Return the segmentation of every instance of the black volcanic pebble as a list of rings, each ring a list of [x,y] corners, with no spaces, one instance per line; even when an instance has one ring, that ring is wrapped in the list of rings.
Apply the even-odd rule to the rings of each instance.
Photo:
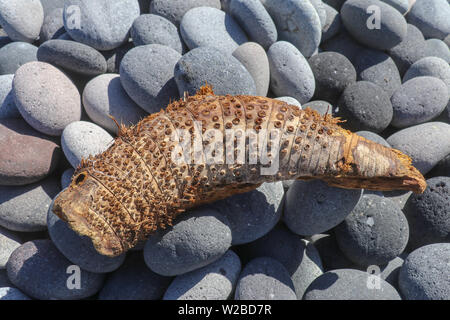
[[[353,131],[367,130],[378,133],[387,128],[392,119],[393,113],[393,109],[388,95],[382,88],[371,82],[365,81],[357,81],[346,88],[340,98],[338,104],[340,117],[348,121],[343,125]]]
[[[409,223],[411,233],[410,238],[409,245],[412,250],[425,245],[442,242],[450,242],[450,221],[449,217],[450,209],[450,177],[441,176],[432,178],[427,180],[427,188],[423,194],[412,194],[405,205],[404,211]]]
[[[323,100],[331,102],[335,102],[339,97],[346,87],[356,81],[356,72],[351,62],[342,54],[335,52],[323,52],[313,56],[309,59],[309,63],[314,74],[316,84],[315,93],[313,98],[317,100]]]

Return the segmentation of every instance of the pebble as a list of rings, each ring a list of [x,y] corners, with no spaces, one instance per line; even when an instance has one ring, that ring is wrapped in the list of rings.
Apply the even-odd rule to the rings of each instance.
[[[173,0],[169,1],[165,0],[152,0],[150,4],[150,13],[156,14],[162,16],[170,21],[178,27],[180,24],[184,15],[191,9],[198,7],[210,7],[218,9],[222,8],[221,7],[221,0]]]
[[[177,63],[175,67],[175,78],[180,96],[187,92],[192,95],[203,86],[207,83],[212,86],[216,95],[256,95],[256,88],[255,83],[251,75],[247,70],[237,59],[230,55],[225,54],[216,48],[208,47],[200,47],[190,51],[181,58]]]
[[[322,0],[324,4],[327,4],[331,6],[339,12],[343,4],[346,0]]]
[[[282,264],[273,258],[265,257],[261,257],[252,260],[245,266],[239,278],[236,289],[234,298],[237,300],[296,300],[296,295],[293,283],[287,270]]]
[[[450,32],[450,4],[445,0],[417,0],[411,9],[407,16],[408,23],[412,24],[419,28],[426,38],[431,38],[444,39]]]
[[[316,279],[308,288],[307,292],[305,293],[304,300],[402,300],[396,289],[383,279],[379,278],[374,278],[379,281],[379,290],[376,286],[376,283],[369,278],[370,274],[362,271],[351,269],[338,269],[336,270],[328,271]]]
[[[334,52],[323,52],[311,57],[308,62],[313,72],[315,80],[315,90],[314,99],[328,101],[333,103],[337,101],[345,88],[355,82],[357,75],[355,69],[350,61],[344,55]]]
[[[448,275],[450,274],[450,243],[437,243],[424,246],[417,249],[408,255],[401,268],[399,274],[399,288],[405,300],[446,300],[450,299],[450,287]]]
[[[323,43],[322,48],[325,51],[330,51],[339,53],[343,55],[350,61],[354,63],[355,59],[359,56],[359,52],[363,50],[364,48],[354,40],[344,28],[339,34]]]
[[[107,73],[116,73],[116,74],[120,73],[120,66],[121,62],[128,51],[135,47],[134,46],[133,42],[128,42],[121,46],[112,50],[107,51],[103,51],[101,52],[105,58],[107,63]]]
[[[450,67],[448,63],[444,60],[440,58],[436,57],[426,57],[421,59],[416,62],[408,69],[403,78],[403,83],[413,78],[417,77],[426,76],[435,77],[440,79],[446,84],[450,94]]]
[[[373,132],[369,131],[359,131],[355,133],[367,139],[375,142],[390,148],[390,146],[384,138],[377,134]]]
[[[46,229],[46,216],[53,197],[60,191],[60,185],[59,180],[51,176],[44,180],[24,186],[0,186],[0,225],[10,230],[24,232],[28,232],[41,231]]]
[[[180,31],[183,39],[189,49],[193,49],[199,47],[211,47],[216,48],[226,54],[230,54],[242,44],[248,41],[247,36],[233,17],[218,9],[207,7],[198,7],[190,10],[184,15],[180,25]]]
[[[304,57],[310,58],[318,48],[320,43],[322,30],[320,18],[316,10],[310,1],[294,0],[287,0],[283,1],[275,0],[261,0],[263,4],[274,21],[278,31],[278,40],[282,40],[289,42],[299,50]]]
[[[90,155],[94,156],[103,152],[113,143],[113,138],[107,131],[93,123],[85,121],[76,121],[67,126],[64,130],[61,137],[61,143],[62,149],[67,159],[74,168],[78,166],[83,158],[87,159]]]
[[[181,216],[171,228],[159,232],[151,236],[146,243],[144,249],[144,258],[147,265],[151,270],[161,275],[167,276],[171,276],[183,274],[205,266],[217,260],[228,250],[231,245],[232,238],[229,223],[226,218],[217,211],[211,208],[196,208]]]
[[[260,257],[269,257],[281,262],[288,272],[293,282],[297,298],[301,299],[305,291],[311,282],[317,277],[322,274],[323,269],[321,259],[317,250],[311,243],[303,239],[299,236],[291,232],[283,224],[279,224],[262,238],[247,244],[237,247],[239,249],[238,253],[241,258],[244,264],[252,259]]]
[[[65,189],[66,188],[70,185],[72,178],[73,175],[75,170],[72,168],[67,168],[63,173],[61,177],[61,182],[60,180],[61,185],[61,189]]]
[[[98,296],[99,300],[154,300],[161,299],[168,287],[172,279],[172,278],[159,275],[150,270],[145,263],[141,252],[133,252],[128,254],[125,261],[119,269],[110,274],[106,281]]]
[[[446,43],[444,41],[437,39],[429,39],[425,41],[425,52],[426,56],[433,56],[438,57],[450,63],[450,50]]]
[[[380,269],[381,273],[380,274],[381,279],[385,280],[386,281],[398,290],[398,276],[401,268],[404,262],[404,258],[408,255],[404,252],[400,256],[396,257],[390,261],[384,266]]]
[[[320,100],[316,100],[314,101],[310,101],[303,105],[303,109],[310,108],[313,110],[314,110],[321,114],[322,116],[326,114],[333,114],[333,107],[329,102]]]
[[[283,220],[289,229],[296,234],[304,236],[312,235],[324,232],[336,226],[343,221],[348,214],[354,209],[361,197],[361,190],[351,190],[328,186],[325,182],[319,180],[307,181],[296,180],[286,194],[284,206]]]
[[[411,79],[407,81],[392,95],[391,100],[393,111],[393,116],[391,125],[398,128],[402,128],[426,122],[438,116],[446,107],[449,100],[449,91],[445,83],[441,80],[437,78],[428,76],[419,76]]]
[[[325,24],[327,19],[327,11],[326,11],[324,3],[323,4],[322,0],[310,0],[311,3],[315,9],[319,17],[322,28]]]
[[[342,24],[339,12],[331,6],[325,3],[323,3],[324,8],[326,12],[326,19],[325,24],[322,25],[322,32],[321,43],[325,42],[333,37],[337,34],[338,34],[342,27]]]
[[[13,41],[21,41],[31,43],[38,38],[44,19],[44,13],[42,5],[39,0],[0,0],[0,24]]]
[[[391,147],[399,150],[408,155],[412,158],[412,165],[418,169],[422,174],[426,174],[429,171],[441,160],[450,153],[450,125],[442,122],[429,122],[423,124],[417,125],[398,131],[387,138],[387,142],[391,145]]]
[[[107,130],[116,134],[119,132],[116,124],[109,116],[113,116],[119,124],[123,124],[127,126],[134,125],[148,114],[131,99],[123,88],[118,74],[104,74],[97,77],[88,82],[84,89],[82,97],[84,108],[90,119],[98,125]]]
[[[393,7],[397,10],[403,15],[409,10],[410,5],[408,0],[379,0],[383,2],[384,2]]]
[[[383,2],[376,0],[347,0],[341,8],[341,18],[344,25],[350,34],[359,42],[371,48],[382,50],[390,49],[400,43],[406,37],[407,29],[407,24],[405,18],[396,10],[391,6]],[[371,6],[377,6],[378,11],[381,18],[379,22],[379,28],[377,25],[376,17],[369,8]]]
[[[122,86],[131,98],[142,108],[149,113],[157,112],[166,107],[170,101],[178,98],[178,94],[177,85],[174,78],[174,68],[181,56],[178,52],[169,47],[158,44],[152,44],[133,48],[125,55],[120,65],[120,78]]]
[[[324,271],[328,271],[336,269],[356,269],[359,267],[348,259],[340,249],[337,243],[334,233],[332,228],[327,234],[317,234],[310,237],[311,244],[316,248],[320,255],[323,266]]]
[[[398,206],[390,199],[374,194],[364,194],[360,201],[343,222],[334,229],[335,236],[340,249],[347,257],[356,264],[366,267],[373,265],[382,265],[386,264],[404,251],[408,241],[409,235],[408,221]]]
[[[338,102],[339,112],[339,116],[348,121],[343,126],[353,131],[367,130],[378,133],[386,129],[392,120],[393,110],[391,102],[387,93],[380,86],[368,81],[357,81],[346,88],[342,94]]]
[[[63,8],[61,7],[55,9],[49,13],[45,15],[45,18],[40,33],[39,41],[42,43],[48,40],[56,39],[67,31],[64,29],[63,14]]]
[[[29,184],[43,179],[55,170],[61,156],[61,149],[56,142],[31,128],[26,122],[21,119],[4,119],[0,121],[0,150],[3,150],[0,154],[0,185],[13,186]]]
[[[4,227],[0,227],[0,269],[4,269],[9,258],[12,252],[21,245],[21,240],[19,236],[15,233],[3,228]],[[1,283],[0,287],[2,287]]]
[[[37,54],[38,48],[31,44],[24,42],[13,42],[4,46],[0,50],[0,74],[13,74],[23,65],[29,62],[33,61],[37,61]]]
[[[99,50],[111,50],[120,46],[128,40],[129,36],[129,31],[134,20],[139,16],[140,12],[139,4],[137,0],[66,0],[64,8],[64,26],[69,35],[76,41],[87,45]]]
[[[261,45],[266,50],[275,42],[277,41],[278,35],[275,24],[269,14],[260,1],[246,0],[232,0],[230,2],[228,11],[244,30],[251,40]]]
[[[428,176],[432,177],[441,176],[450,176],[450,154],[438,162],[428,174]]]
[[[427,180],[427,188],[423,194],[414,194],[410,196],[405,206],[404,211],[409,223],[411,232],[409,246],[413,250],[428,244],[450,242],[450,220],[448,219],[450,199],[450,177],[441,176],[432,178]]]
[[[15,74],[13,82],[13,92],[16,105],[24,119],[35,129],[45,134],[55,136],[61,135],[64,128],[72,122],[80,120],[81,116],[81,102],[80,95],[77,88],[65,74],[55,67],[47,63],[39,62],[30,62],[20,67]]]
[[[282,182],[264,183],[255,190],[242,194],[238,194],[216,202],[211,205],[228,219],[232,234],[232,245],[237,245],[251,242],[267,234],[277,223],[281,217],[282,209],[282,201],[284,194]]]
[[[85,271],[74,265],[60,253],[50,240],[33,240],[25,243],[15,250],[8,261],[7,266],[8,277],[13,284],[23,292],[33,298],[44,300],[70,300],[86,298],[91,296],[100,290],[104,279],[104,275]]]
[[[356,57],[354,65],[358,76],[358,80],[369,81],[377,85],[383,89],[389,97],[399,88],[401,87],[402,81],[397,67],[393,59],[387,54],[381,51],[369,49],[364,50]]]
[[[171,283],[164,295],[163,300],[227,300],[234,290],[241,270],[241,263],[239,257],[233,251],[228,250],[220,259],[202,268],[177,276]]]
[[[285,41],[278,41],[271,46],[267,53],[269,61],[271,77],[270,83],[270,87],[274,94],[278,96],[291,96],[303,104],[309,101],[313,96],[315,89],[315,81],[313,72],[308,62],[298,49],[290,43]]]
[[[20,118],[21,116],[14,102],[13,96],[11,91],[12,87],[12,83],[14,76],[13,74],[8,74],[6,75],[0,75],[0,119],[16,118]]]
[[[403,210],[404,207],[409,197],[411,196],[412,192],[410,191],[399,190],[396,190],[392,191],[386,191],[382,192],[383,195],[393,201]]]
[[[246,42],[240,46],[234,51],[232,55],[244,66],[251,75],[255,83],[256,89],[256,95],[266,97],[268,92],[270,81],[270,71],[268,58],[265,50],[258,43],[252,42]]]
[[[31,300],[30,298],[18,289],[17,288],[9,287],[0,287],[0,300]]]
[[[170,47],[181,54],[183,54],[184,48],[184,44],[180,34],[176,26],[168,20],[161,16],[153,14],[145,14],[140,16],[134,21],[130,31],[130,34],[133,40],[133,43],[137,46],[152,44],[161,44]]]
[[[52,12],[54,10],[59,8],[63,8],[65,0],[40,0],[41,3],[43,7],[44,13],[45,17],[46,16]]]
[[[299,109],[303,109],[299,101],[292,97],[286,96],[282,97],[279,97],[274,99],[279,100],[288,103],[289,105],[293,105],[298,107]]]

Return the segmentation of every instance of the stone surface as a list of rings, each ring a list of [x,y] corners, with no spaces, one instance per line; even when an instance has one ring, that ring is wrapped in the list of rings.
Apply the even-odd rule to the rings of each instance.
[[[65,0],[40,0],[41,4],[42,4],[45,16],[46,16],[51,13],[54,9],[61,8],[63,8]]]
[[[316,101],[311,101],[303,105],[303,109],[310,108],[318,112],[322,115],[329,114],[333,114],[334,110],[333,106],[328,102],[327,101],[315,100]]]
[[[400,269],[404,263],[404,259],[407,255],[408,254],[404,253],[398,257],[396,257],[390,261],[379,270],[381,271],[380,276],[381,278],[389,283],[398,290],[398,277]]]
[[[56,39],[67,31],[64,29],[63,14],[63,8],[61,7],[53,10],[49,13],[45,15],[44,21],[40,33],[39,41],[42,43],[48,40]]]
[[[17,288],[9,287],[0,287],[0,301],[13,300],[31,300],[30,298],[18,289]]]
[[[0,269],[4,269],[9,258],[12,252],[21,245],[21,240],[19,236],[15,233],[9,230],[2,227],[0,227]],[[1,283],[0,287],[2,287]]]
[[[7,75],[0,75],[0,119],[16,118],[20,118],[21,116],[14,102],[13,96],[11,91],[12,87],[12,83],[14,76],[12,73]]]
[[[0,74],[13,74],[23,65],[29,62],[33,61],[37,61],[37,54],[38,48],[31,44],[24,42],[13,42],[4,46],[0,50]]]
[[[322,25],[322,32],[321,43],[322,43],[333,37],[337,34],[338,34],[342,27],[342,24],[339,12],[331,6],[326,4],[327,3],[323,3],[324,8],[326,12],[326,20],[324,25]]]
[[[63,173],[61,177],[61,182],[60,180],[61,185],[61,189],[65,189],[66,188],[70,185],[72,178],[73,175],[75,170],[72,168],[67,168]]]
[[[425,48],[424,48],[426,57],[427,56],[433,56],[438,57],[450,63],[450,50],[447,44],[443,41],[439,39],[429,39],[425,41]]]
[[[339,34],[323,43],[322,47],[324,51],[330,51],[339,53],[345,56],[349,60],[354,63],[355,59],[359,56],[359,52],[363,50],[364,48],[354,40],[344,28]]]
[[[385,139],[377,134],[370,131],[359,131],[355,133],[367,139],[378,143],[390,148],[390,146]]]
[[[107,73],[114,73],[118,74],[120,71],[120,66],[121,62],[128,51],[135,47],[134,46],[133,42],[128,42],[123,45],[119,47],[112,50],[107,51],[103,51],[101,52],[104,56],[106,60],[107,64]]]
[[[390,5],[396,9],[403,15],[409,10],[409,0],[379,0],[386,3],[389,5]]]
[[[279,100],[288,103],[289,105],[293,105],[298,107],[298,108],[302,109],[300,102],[298,102],[295,98],[287,96],[283,96],[285,97],[279,97],[274,99]]]
[[[411,9],[407,16],[408,23],[411,23],[421,30],[426,38],[431,38],[444,39],[450,32],[450,6],[448,2],[444,0],[417,0]]]
[[[167,19],[173,23],[178,27],[183,17],[190,9],[198,7],[210,7],[218,9],[222,8],[221,7],[221,0],[173,0],[169,1],[163,0],[152,0],[150,4],[150,13],[156,14],[162,16]]]
[[[328,234],[317,234],[310,237],[311,244],[316,248],[320,255],[323,266],[324,271],[328,271],[338,269],[356,269],[359,267],[348,259],[340,249],[337,243],[333,230],[329,230]]]
[[[440,79],[446,84],[450,94],[450,67],[448,63],[444,60],[440,58],[436,57],[426,57],[421,59],[416,62],[408,69],[403,78],[403,83],[411,79],[416,77],[427,76],[435,77]]]

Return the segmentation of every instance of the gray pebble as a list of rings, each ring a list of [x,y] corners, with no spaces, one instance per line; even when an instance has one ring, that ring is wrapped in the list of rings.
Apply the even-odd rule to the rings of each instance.
[[[431,170],[428,174],[429,177],[444,176],[450,176],[450,154],[448,155],[437,163],[435,167],[433,167],[432,172]]]
[[[326,20],[324,25],[322,25],[322,32],[321,43],[322,43],[330,39],[336,35],[341,30],[342,24],[339,12],[329,5],[325,3],[323,5],[325,9],[326,13]]]
[[[339,12],[343,4],[346,0],[321,0],[326,4],[327,4],[331,6]]]
[[[199,47],[211,47],[216,48],[226,54],[230,54],[242,44],[249,41],[245,33],[231,15],[229,15],[218,9],[207,7],[198,7],[190,10],[184,15],[180,25],[180,31],[183,39],[190,50]]]
[[[205,266],[219,259],[230,247],[232,238],[229,223],[226,218],[217,211],[210,208],[199,208],[186,213],[180,217],[172,227],[151,236],[146,243],[144,250],[144,258],[147,265],[151,270],[161,275],[170,276],[183,274]]]
[[[267,53],[269,61],[271,77],[270,88],[277,96],[290,96],[296,99],[302,104],[308,102],[313,96],[315,89],[315,82],[314,75],[306,59],[295,46],[288,42],[284,41],[278,41],[271,46]]]
[[[373,132],[369,131],[359,131],[355,133],[367,139],[383,145],[389,148],[390,148],[390,146],[384,138],[377,134]]]
[[[427,56],[431,56],[438,57],[450,63],[450,50],[446,43],[443,41],[439,39],[429,39],[425,41],[425,55]]]
[[[384,266],[380,269],[381,273],[380,274],[381,279],[385,280],[398,290],[398,276],[401,268],[404,262],[404,258],[408,255],[404,253],[397,257],[396,257],[390,261]]]
[[[396,9],[403,15],[409,10],[410,5],[408,0],[379,0],[386,3],[390,5]]]
[[[326,101],[316,100],[314,101],[310,101],[303,105],[303,109],[310,108],[313,110],[317,111],[318,113],[322,115],[329,114],[333,114],[334,110],[333,106],[328,102]]]
[[[129,31],[134,20],[139,16],[140,12],[139,4],[137,0],[66,0],[64,7],[64,27],[71,37],[78,42],[88,45],[98,50],[111,50],[120,46],[128,40],[129,36]]]
[[[363,50],[364,48],[354,40],[344,28],[339,34],[323,43],[322,47],[324,51],[330,51],[339,53],[345,56],[349,60],[353,63],[358,56],[359,58],[359,52]]]
[[[53,197],[60,191],[60,182],[54,177],[50,177],[41,181],[23,186],[0,186],[0,225],[11,230],[25,232],[41,231],[46,229],[46,216]]]
[[[7,264],[8,277],[15,286],[26,294],[33,298],[44,300],[57,299],[67,300],[82,299],[93,295],[100,290],[104,279],[104,275],[85,271],[74,265],[60,253],[50,240],[36,240],[25,243],[13,252]]]
[[[64,153],[67,159],[75,169],[80,163],[82,158],[87,159],[90,155],[94,156],[105,151],[113,142],[113,137],[105,130],[93,123],[85,121],[76,121],[67,126],[64,130],[61,137],[61,145]]]
[[[296,296],[293,283],[287,270],[281,263],[274,259],[269,257],[261,257],[252,260],[245,266],[239,278],[236,289],[234,298],[237,300],[296,300]]]
[[[169,101],[178,98],[178,92],[176,83],[174,77],[174,69],[175,65],[181,56],[178,52],[169,47],[158,44],[151,44],[133,48],[125,55],[120,65],[120,78],[122,86],[132,99],[143,109],[150,113],[158,112],[169,104]]]
[[[206,82],[211,85],[216,95],[256,95],[256,88],[255,83],[251,75],[247,70],[237,59],[230,55],[227,55],[215,48],[209,47],[200,47],[190,51],[179,60],[175,67],[175,78],[178,88],[179,94],[182,95],[186,92],[193,96]]]
[[[173,0],[169,1],[165,0],[152,0],[150,4],[150,13],[155,14],[162,16],[170,21],[178,27],[183,17],[190,9],[198,7],[210,7],[218,9],[222,8],[221,7],[221,0]]]
[[[404,207],[407,201],[411,195],[413,193],[410,191],[398,190],[395,190],[391,191],[386,191],[382,192],[383,195],[393,201],[403,210]]]
[[[67,168],[63,173],[61,177],[61,182],[60,180],[61,185],[61,189],[65,189],[66,188],[70,185],[72,178],[73,175],[75,170],[72,168]]]
[[[121,62],[128,51],[135,47],[134,46],[133,42],[128,42],[123,45],[119,47],[112,50],[107,51],[103,51],[101,52],[104,56],[106,60],[107,64],[107,73],[114,73],[118,74],[120,71],[120,66]]]
[[[13,74],[23,65],[29,62],[33,61],[37,61],[37,54],[38,48],[35,46],[25,42],[13,42],[4,46],[0,50],[0,74]]]
[[[12,73],[7,75],[0,75],[0,119],[16,118],[20,118],[21,116],[15,104],[13,96],[11,89],[12,89],[12,83],[14,76]]]
[[[4,269],[9,258],[12,252],[21,245],[21,240],[19,236],[15,233],[9,230],[2,227],[0,227],[0,269]],[[0,287],[2,287],[1,283]]]
[[[63,8],[65,0],[40,0],[41,4],[42,4],[45,16],[46,16],[52,12],[54,10],[58,8]]]
[[[450,300],[450,281],[449,277],[450,271],[450,243],[437,243],[421,247],[410,253],[404,262],[400,270],[399,277],[399,288],[405,300]]]
[[[311,244],[316,248],[319,253],[321,260],[323,264],[324,271],[328,271],[336,269],[356,269],[359,267],[348,259],[340,249],[337,243],[334,233],[330,230],[329,234],[320,234],[314,235],[310,237]]]
[[[0,287],[0,301],[9,300],[31,300],[30,298],[18,289],[13,287]]]
[[[288,103],[286,104],[297,106],[299,109],[303,109],[299,101],[292,97],[286,96],[282,97],[279,97],[274,99],[281,101]]]
[[[56,39],[67,31],[64,29],[63,14],[63,7],[57,8],[52,11],[48,14],[46,14],[40,33],[40,42],[42,43],[48,40]]]
[[[423,76],[429,76],[438,78],[442,80],[446,84],[450,94],[450,67],[448,63],[444,60],[440,58],[436,57],[427,57],[421,59],[416,62],[408,69],[403,78],[403,83],[413,78]]]
[[[412,158],[412,165],[416,167],[422,174],[426,174],[429,171],[442,159],[450,153],[450,125],[442,122],[428,122],[401,130],[391,135],[387,140],[391,147],[399,150],[408,155]]]
[[[131,99],[123,88],[118,74],[104,74],[93,79],[85,86],[82,97],[84,108],[90,119],[100,126],[109,131],[117,134],[118,128],[114,121],[109,116],[113,116],[118,123],[130,126],[135,124],[145,117],[147,113],[141,108]]]
[[[314,7],[319,17],[322,28],[325,24],[327,19],[327,12],[325,8],[325,4],[321,1],[323,0],[309,0]]]
[[[431,38],[444,39],[450,32],[450,4],[445,0],[416,0],[407,16],[408,23],[411,23],[421,30],[426,38]]]
[[[165,293],[163,299],[166,300],[224,300],[228,299],[235,288],[241,269],[241,263],[239,257],[233,251],[228,250],[220,259],[202,268],[177,276],[172,282]]]
[[[371,281],[370,274],[362,271],[351,269],[337,269],[325,273],[314,281],[308,288],[307,292],[305,293],[304,300],[401,300],[400,296],[394,287],[384,280],[375,276],[374,281]],[[379,280],[379,289],[376,285]]]

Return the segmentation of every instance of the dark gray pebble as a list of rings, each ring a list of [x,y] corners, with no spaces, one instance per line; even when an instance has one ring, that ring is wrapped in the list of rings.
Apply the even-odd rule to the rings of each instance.
[[[31,44],[24,42],[13,42],[4,46],[0,50],[0,75],[9,74],[14,74],[20,66],[29,62],[33,61],[37,61],[37,54],[38,48]]]
[[[45,16],[44,22],[40,32],[40,37],[39,41],[42,43],[48,40],[56,39],[67,31],[64,29],[63,14],[63,8],[56,8]]]

